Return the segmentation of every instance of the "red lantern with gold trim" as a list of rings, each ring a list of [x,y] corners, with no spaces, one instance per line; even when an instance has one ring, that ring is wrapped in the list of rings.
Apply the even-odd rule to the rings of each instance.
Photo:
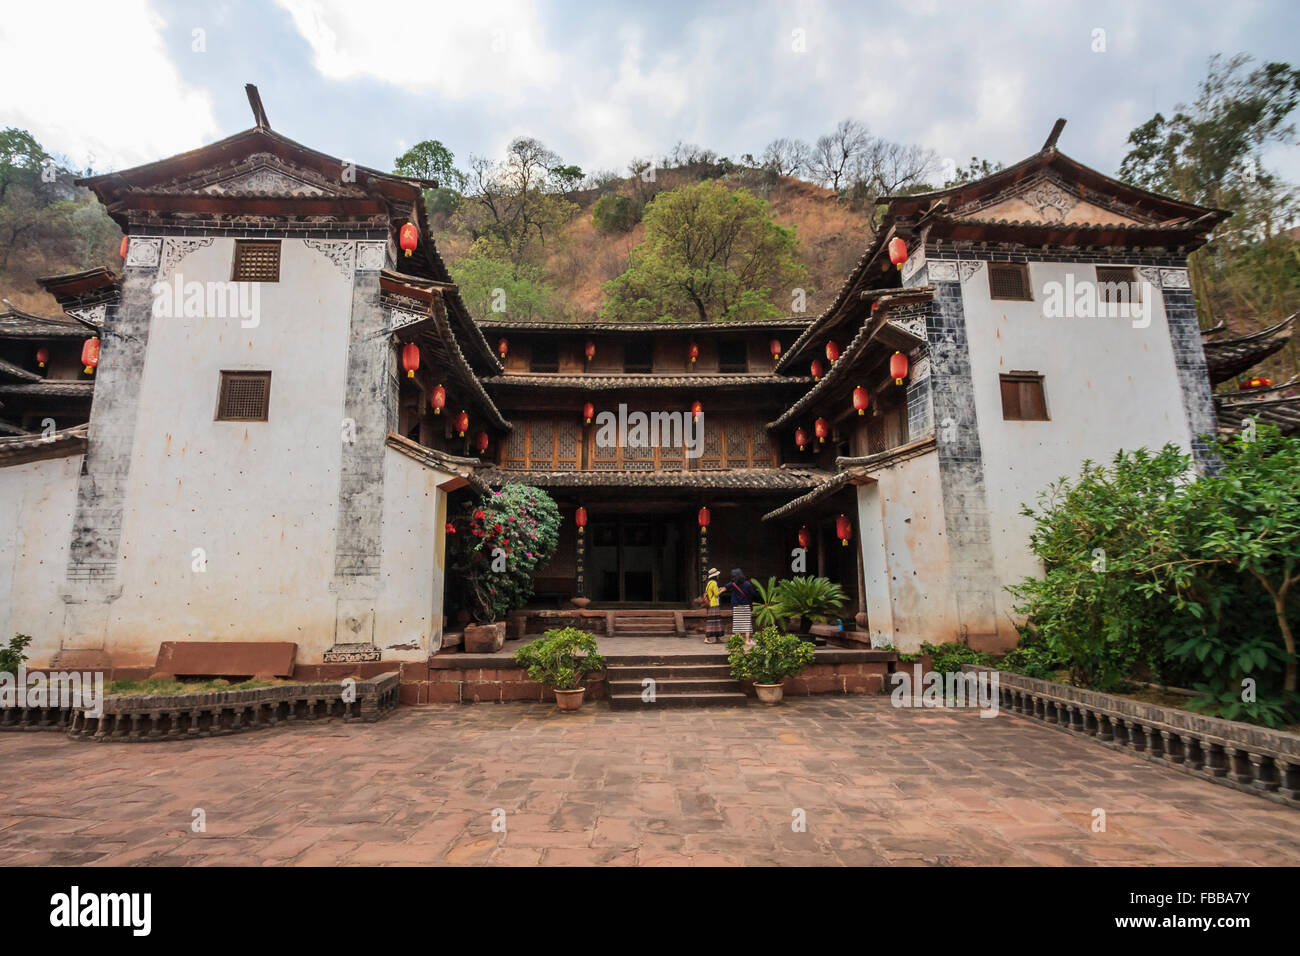
[[[591,424],[595,414],[594,403],[588,402],[583,405],[583,415],[586,424]]]
[[[853,405],[859,416],[863,415],[869,404],[869,396],[867,390],[861,386],[857,386],[853,392]]]
[[[689,345],[688,352],[689,362],[693,365],[697,360],[699,356],[699,347],[697,343],[691,342]]]
[[[840,539],[842,546],[846,546],[852,537],[852,523],[845,515],[841,514],[836,521],[836,535]]]
[[[890,260],[900,271],[908,256],[906,242],[900,237],[896,237],[890,241],[888,247]]]
[[[779,359],[782,353],[782,347],[781,342],[777,339],[772,339],[769,343],[769,350],[774,361]]]
[[[460,437],[464,436],[469,427],[469,417],[466,411],[462,410],[457,417],[455,424]]]
[[[37,350],[36,355],[38,363],[38,367],[45,368],[49,360],[49,349],[42,347]]]
[[[128,251],[129,243],[129,237],[124,235],[121,242],[119,251],[121,259],[125,260]]]
[[[800,451],[804,450],[809,441],[809,436],[804,428],[798,427],[795,431],[794,439]]]
[[[840,350],[836,342],[832,341],[828,341],[825,348],[826,357],[831,364],[837,361],[840,355]]]
[[[588,522],[588,515],[585,507],[579,506],[575,512],[575,523],[580,535],[583,532]]]
[[[825,418],[817,418],[814,424],[814,427],[819,443],[824,443],[825,439],[830,433],[830,424]]]
[[[93,337],[86,340],[83,345],[81,356],[81,360],[86,374],[92,374],[99,362],[101,342],[98,337]]]
[[[490,441],[488,433],[480,431],[476,437],[476,447],[480,455],[486,451],[489,445]]]
[[[584,349],[585,358],[589,362],[594,358],[596,350],[595,342],[588,340],[585,344]]]
[[[810,371],[815,381],[820,379],[824,373],[824,368],[822,362],[818,359],[814,359],[811,364]]]
[[[811,536],[808,528],[805,526],[799,529],[797,536],[798,545],[805,550],[809,548],[811,543]]]
[[[399,243],[404,253],[404,257],[410,257],[417,246],[418,242],[418,229],[414,224],[409,222],[402,226],[399,236]]]
[[[692,419],[694,421],[698,421],[699,417],[702,413],[702,404],[698,401],[693,402],[691,407]]]
[[[420,363],[419,348],[415,343],[407,343],[402,347],[401,357],[402,367],[406,372],[408,378],[414,378]]]
[[[1271,388],[1274,384],[1273,380],[1267,377],[1261,376],[1253,376],[1248,379],[1240,386],[1240,390],[1246,390],[1260,388]]]
[[[711,520],[711,513],[706,505],[699,510],[697,517],[698,524],[701,529],[707,529]]]
[[[434,415],[440,415],[442,410],[446,404],[446,391],[443,385],[438,385],[432,391],[430,397],[430,404],[434,411]]]
[[[909,367],[908,357],[900,351],[895,351],[890,359],[890,374],[894,379],[896,385],[902,385],[908,373]]]
[[[504,360],[508,353],[508,342],[506,338],[502,337],[499,340],[497,348],[500,358]]]

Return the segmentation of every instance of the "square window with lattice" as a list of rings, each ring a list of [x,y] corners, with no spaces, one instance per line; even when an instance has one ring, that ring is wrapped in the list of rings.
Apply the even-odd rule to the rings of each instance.
[[[991,299],[999,300],[1010,300],[1031,301],[1033,297],[1029,281],[1028,266],[1024,264],[1008,263],[990,263],[988,268]]]
[[[269,392],[271,377],[271,371],[222,371],[215,419],[219,421],[267,421],[269,410]]]
[[[281,244],[279,240],[236,240],[232,277],[232,281],[261,282],[279,282],[279,277]]]

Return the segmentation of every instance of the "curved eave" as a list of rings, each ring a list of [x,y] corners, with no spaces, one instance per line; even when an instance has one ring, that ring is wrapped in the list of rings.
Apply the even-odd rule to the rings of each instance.
[[[486,388],[519,388],[576,389],[596,391],[666,389],[733,389],[787,387],[805,387],[813,382],[812,378],[769,375],[716,375],[698,374],[670,375],[638,374],[602,375],[593,373],[577,375],[535,374],[508,374],[482,379]]]

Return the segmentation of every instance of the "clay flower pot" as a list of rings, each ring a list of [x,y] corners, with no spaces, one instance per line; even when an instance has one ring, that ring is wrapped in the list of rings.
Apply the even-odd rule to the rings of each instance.
[[[783,699],[783,683],[771,684],[765,684],[755,683],[753,686],[758,699],[762,703],[770,705],[780,704]]]
[[[591,603],[591,599],[586,597],[576,597],[570,599],[573,605],[580,609],[585,609]]]
[[[585,691],[585,686],[570,690],[554,689],[558,709],[562,711],[577,711],[583,702]]]

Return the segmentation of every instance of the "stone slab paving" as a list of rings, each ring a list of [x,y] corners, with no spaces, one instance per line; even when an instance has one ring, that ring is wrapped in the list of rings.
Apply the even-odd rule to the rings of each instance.
[[[895,710],[885,698],[799,698],[774,709],[613,712],[603,703],[570,716],[530,703],[405,707],[381,724],[320,724],[189,743],[101,745],[74,742],[52,733],[0,733],[0,864],[336,865],[340,864],[873,865],[972,864],[1300,864],[1300,812],[1106,749],[1010,714],[982,720],[976,712]],[[1106,810],[1106,832],[1092,833],[1093,809]],[[195,808],[206,813],[206,833],[190,830]],[[806,833],[791,829],[795,810],[806,813]],[[506,833],[493,830],[493,809],[504,811]]]

